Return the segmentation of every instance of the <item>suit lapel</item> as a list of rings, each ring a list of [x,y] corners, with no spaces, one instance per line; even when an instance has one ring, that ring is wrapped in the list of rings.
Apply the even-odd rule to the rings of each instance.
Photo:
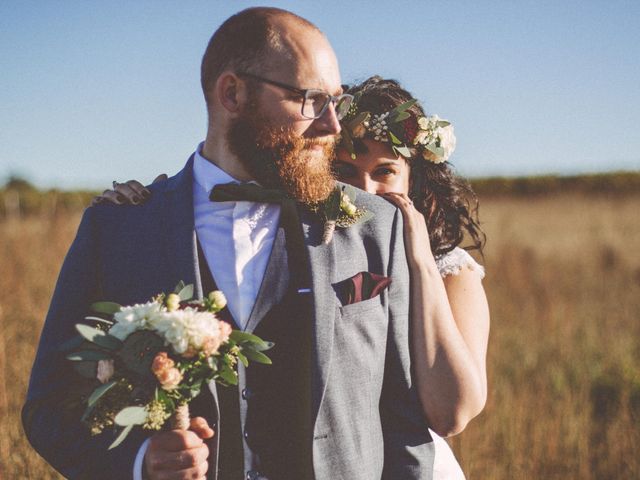
[[[313,339],[312,366],[314,370],[312,374],[312,420],[315,422],[326,387],[328,378],[333,344],[336,298],[332,285],[335,281],[335,242],[333,241],[326,245],[321,244],[322,226],[315,215],[306,212],[303,216],[303,226],[309,259],[311,267],[311,286],[313,294]]]
[[[246,331],[253,332],[260,322],[274,306],[282,301],[287,291],[289,284],[289,271],[286,252],[286,245],[284,229],[279,226],[261,285],[245,329]]]
[[[164,193],[165,197],[165,203],[166,221],[163,227],[166,233],[165,250],[165,260],[168,266],[168,281],[174,286],[181,280],[188,284],[194,284],[198,297],[202,297],[202,289],[198,267],[197,250],[195,242],[193,199],[193,155],[182,171],[167,181],[167,187]]]

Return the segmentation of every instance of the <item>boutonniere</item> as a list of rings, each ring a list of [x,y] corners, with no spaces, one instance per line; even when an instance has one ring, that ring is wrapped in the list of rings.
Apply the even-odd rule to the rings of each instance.
[[[367,221],[373,217],[373,214],[362,208],[357,207],[354,202],[356,197],[356,190],[352,187],[346,185],[344,186],[337,186],[330,195],[318,209],[324,218],[324,223],[322,239],[322,243],[326,245],[331,242],[336,227],[345,228]]]

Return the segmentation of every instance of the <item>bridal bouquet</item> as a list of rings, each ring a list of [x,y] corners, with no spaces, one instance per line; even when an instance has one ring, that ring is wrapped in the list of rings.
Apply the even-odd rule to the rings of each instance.
[[[216,314],[226,306],[226,300],[221,291],[211,292],[204,300],[193,300],[193,286],[181,282],[171,294],[161,293],[146,303],[126,306],[110,302],[98,302],[91,306],[98,315],[85,317],[86,323],[75,325],[80,336],[72,342],[72,351],[66,358],[75,362],[78,371],[93,378],[97,387],[88,396],[82,421],[87,424],[93,434],[100,434],[106,427],[118,426],[124,428],[109,448],[113,448],[121,443],[135,426],[158,431],[169,421],[171,428],[186,429],[189,425],[188,405],[212,379],[223,385],[237,385],[236,365],[239,361],[248,366],[249,360],[270,365],[270,360],[263,352],[274,345],[252,334],[232,329],[229,324],[217,318]]]

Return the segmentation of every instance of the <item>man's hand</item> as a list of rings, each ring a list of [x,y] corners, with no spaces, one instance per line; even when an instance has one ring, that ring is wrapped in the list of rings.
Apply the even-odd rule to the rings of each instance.
[[[175,430],[158,433],[151,438],[145,457],[146,478],[153,480],[205,480],[208,467],[209,448],[202,440],[210,438],[215,434],[203,417],[191,418],[190,430]]]

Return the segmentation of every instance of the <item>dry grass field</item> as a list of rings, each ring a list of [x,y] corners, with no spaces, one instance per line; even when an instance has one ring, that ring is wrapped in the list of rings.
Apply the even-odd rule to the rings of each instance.
[[[640,215],[640,192],[614,196],[572,193],[511,197],[482,197],[481,216],[489,239],[485,256],[487,275],[485,282],[492,313],[492,329],[489,353],[489,399],[485,411],[451,442],[469,479],[640,479]],[[78,213],[66,213],[53,218],[32,217],[0,221],[0,467],[0,479],[59,479],[31,449],[22,434],[19,415],[38,336],[61,261],[74,235],[79,218]]]

